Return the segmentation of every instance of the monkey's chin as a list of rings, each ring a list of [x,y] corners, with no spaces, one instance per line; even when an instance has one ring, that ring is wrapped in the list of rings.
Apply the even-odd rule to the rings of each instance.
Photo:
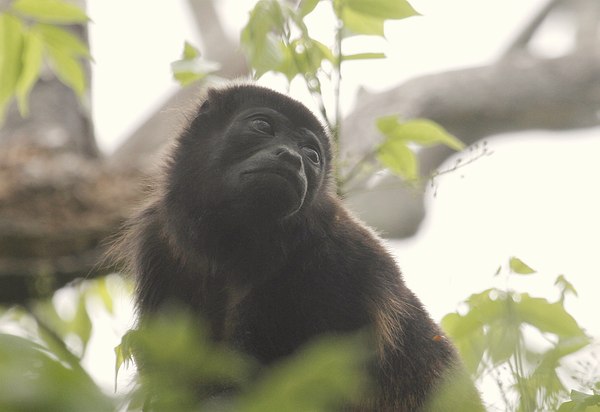
[[[303,205],[307,190],[306,185],[306,181],[297,175],[270,171],[260,171],[245,174],[246,180],[244,183],[246,190],[245,202],[247,206],[247,212],[259,219],[272,219],[277,220],[286,218],[295,214]]]

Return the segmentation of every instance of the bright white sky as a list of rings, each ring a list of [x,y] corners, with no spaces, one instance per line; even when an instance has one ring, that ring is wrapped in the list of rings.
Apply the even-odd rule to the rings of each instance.
[[[600,161],[600,128],[570,133],[539,132],[487,139],[494,154],[439,180],[436,198],[428,194],[428,216],[418,235],[410,240],[392,242],[407,282],[438,320],[470,294],[492,286],[506,287],[505,278],[492,278],[498,266],[507,262],[509,256],[517,256],[542,273],[534,277],[510,280],[510,285],[519,290],[550,298],[557,296],[552,285],[557,274],[565,274],[579,292],[579,298],[569,300],[569,308],[582,325],[596,336],[600,336],[600,298],[600,241]],[[94,22],[90,33],[94,58],[93,105],[98,137],[103,148],[110,151],[177,87],[171,79],[169,63],[179,57],[184,39],[199,44],[183,1],[107,0],[88,0],[89,13]],[[384,89],[416,75],[452,68],[488,63],[499,54],[543,0],[412,0],[412,4],[424,16],[385,26],[389,44],[378,43],[391,56],[387,60],[347,69],[345,94],[350,102],[354,89],[360,85],[373,89]],[[232,32],[239,30],[253,1],[221,0],[222,7]],[[112,383],[113,373],[112,351],[98,373],[104,382]],[[562,39],[558,36],[547,40],[552,44],[560,47]]]

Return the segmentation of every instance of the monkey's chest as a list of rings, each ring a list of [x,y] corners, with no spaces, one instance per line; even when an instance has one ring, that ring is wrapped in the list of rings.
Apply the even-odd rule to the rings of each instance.
[[[328,333],[347,332],[358,330],[368,325],[368,316],[366,306],[362,301],[361,294],[350,285],[339,282],[331,282],[321,277],[310,274],[291,272],[287,277],[281,276],[251,290],[230,312],[227,320],[229,332],[226,339],[236,347],[255,356],[265,364],[291,354],[301,346],[317,336]]]

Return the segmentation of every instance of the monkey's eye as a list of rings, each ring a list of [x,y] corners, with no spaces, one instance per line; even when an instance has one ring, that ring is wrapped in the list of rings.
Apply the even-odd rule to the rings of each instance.
[[[318,151],[313,148],[309,146],[306,146],[302,148],[303,151],[310,161],[317,165],[320,163],[320,156]]]
[[[273,130],[271,124],[266,120],[261,118],[257,118],[252,120],[250,124],[253,129],[259,132],[266,134],[273,135]]]

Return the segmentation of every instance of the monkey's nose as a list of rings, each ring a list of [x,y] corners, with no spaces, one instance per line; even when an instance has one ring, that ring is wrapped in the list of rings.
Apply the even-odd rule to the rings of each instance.
[[[294,151],[289,148],[284,146],[279,146],[275,151],[275,155],[279,161],[285,162],[293,166],[294,168],[299,169],[302,167],[302,158],[300,154]]]

